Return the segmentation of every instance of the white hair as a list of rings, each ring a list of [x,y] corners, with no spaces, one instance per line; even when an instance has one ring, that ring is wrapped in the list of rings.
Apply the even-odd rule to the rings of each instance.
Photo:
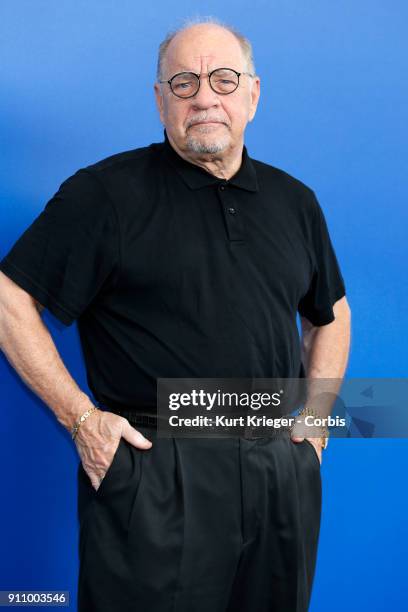
[[[202,17],[198,16],[191,18],[187,18],[181,26],[168,32],[164,40],[159,44],[159,49],[156,76],[158,81],[163,79],[163,67],[165,54],[170,43],[177,34],[195,25],[207,24],[220,26],[235,36],[241,46],[242,52],[247,64],[246,70],[255,76],[255,69],[252,46],[249,40],[234,27],[227,24],[215,17],[209,16]]]

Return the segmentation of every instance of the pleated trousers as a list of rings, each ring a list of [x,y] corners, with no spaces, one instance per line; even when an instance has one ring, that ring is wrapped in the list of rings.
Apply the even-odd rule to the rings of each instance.
[[[78,612],[306,612],[309,608],[316,562],[321,515],[322,490],[320,462],[313,445],[307,440],[297,444],[291,440],[289,430],[275,437],[161,438],[154,427],[132,425],[154,443],[149,450],[138,449],[122,438],[109,468],[98,490],[94,489],[80,461],[78,467],[78,505],[79,541]]]

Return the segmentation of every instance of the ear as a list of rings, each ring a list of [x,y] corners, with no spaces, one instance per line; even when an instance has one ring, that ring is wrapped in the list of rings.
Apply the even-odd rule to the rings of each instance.
[[[156,82],[154,85],[154,91],[155,95],[156,103],[159,113],[161,122],[164,123],[164,101],[162,93],[160,84]]]
[[[251,98],[250,103],[249,117],[248,119],[249,123],[254,117],[256,112],[259,99],[260,95],[260,78],[261,77],[257,76],[253,78],[253,80],[250,95]]]

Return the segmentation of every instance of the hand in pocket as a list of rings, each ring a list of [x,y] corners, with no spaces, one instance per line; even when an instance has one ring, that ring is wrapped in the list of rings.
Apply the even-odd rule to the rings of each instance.
[[[87,474],[93,487],[97,491],[110,469],[118,452],[122,437],[138,448],[149,449],[152,444],[143,434],[130,425],[129,421],[123,417],[104,410],[97,410],[81,424],[75,438],[75,442],[84,470]]]

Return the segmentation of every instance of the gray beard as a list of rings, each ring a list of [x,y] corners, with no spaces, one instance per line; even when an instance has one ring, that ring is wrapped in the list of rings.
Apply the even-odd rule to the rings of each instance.
[[[187,135],[186,144],[188,150],[200,154],[206,153],[213,154],[218,153],[223,151],[228,148],[229,141],[228,137],[220,137],[215,141],[211,142],[207,142],[191,135]]]

